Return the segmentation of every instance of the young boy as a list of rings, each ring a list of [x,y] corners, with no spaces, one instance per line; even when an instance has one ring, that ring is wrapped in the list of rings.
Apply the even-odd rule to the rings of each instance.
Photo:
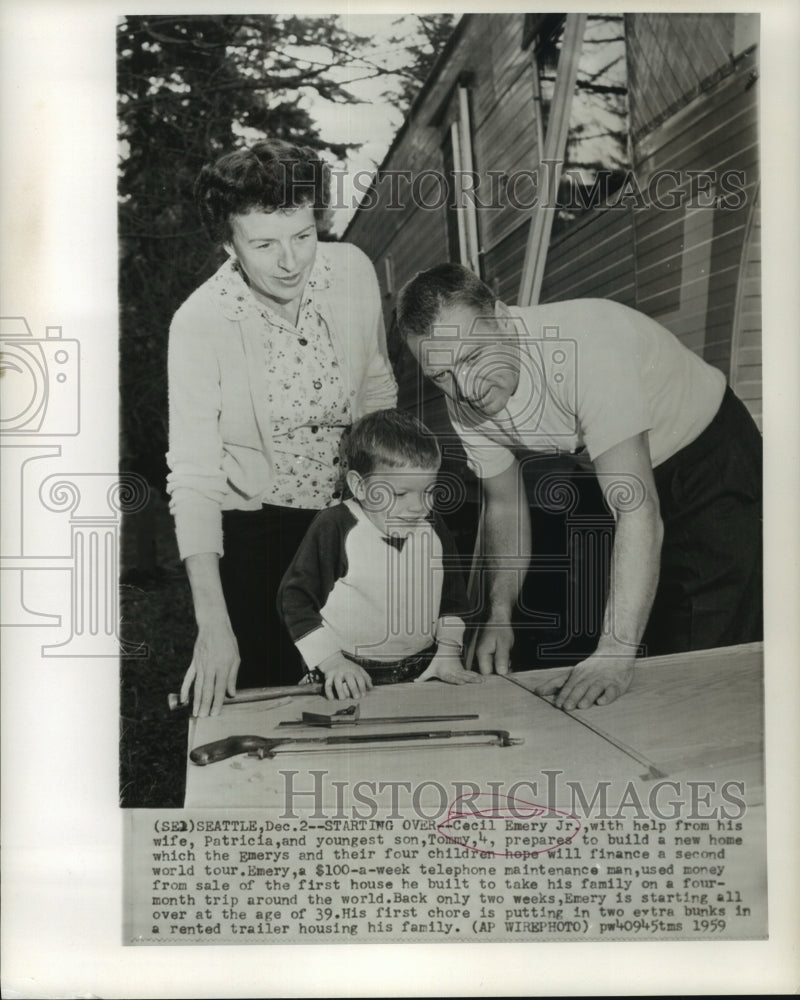
[[[433,678],[457,684],[481,681],[480,675],[464,670],[461,660],[467,595],[462,577],[448,558],[457,556],[454,544],[441,518],[430,507],[442,456],[435,438],[416,418],[399,410],[380,410],[356,421],[344,443],[346,480],[353,498],[316,516],[283,579],[278,596],[278,609],[311,675],[323,682],[326,697],[359,698],[375,684],[412,679],[423,681]]]

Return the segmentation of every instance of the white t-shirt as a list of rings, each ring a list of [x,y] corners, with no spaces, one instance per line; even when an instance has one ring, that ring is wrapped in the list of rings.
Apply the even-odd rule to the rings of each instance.
[[[482,418],[467,407],[447,400],[451,421],[464,446],[470,467],[481,479],[498,475],[512,465],[515,450],[576,453],[585,449],[590,461],[631,436],[647,431],[653,468],[697,438],[717,413],[725,390],[725,375],[702,360],[655,320],[622,304],[602,299],[578,299],[525,308],[507,307],[516,323],[520,346],[520,375],[518,387],[505,409],[493,418]]]

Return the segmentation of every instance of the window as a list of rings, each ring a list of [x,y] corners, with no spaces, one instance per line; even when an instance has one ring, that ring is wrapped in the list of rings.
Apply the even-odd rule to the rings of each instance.
[[[589,209],[600,205],[621,186],[630,168],[627,70],[624,19],[622,14],[588,15],[578,66],[577,80],[570,107],[569,129],[558,192],[558,209],[553,224],[552,236]],[[546,132],[564,31],[565,15],[526,15],[526,31],[530,34],[529,45],[533,42],[542,135]]]
[[[534,50],[539,58],[544,49],[553,43],[554,39],[562,33],[566,15],[562,13],[548,13],[546,14],[526,14],[524,23],[523,32],[522,48],[526,49],[535,41]]]
[[[394,293],[394,271],[392,254],[388,253],[383,260],[384,280],[384,296],[390,298]]]
[[[453,181],[456,169],[456,153],[454,149],[454,137],[457,144],[457,126],[455,122],[446,130],[442,146],[443,166],[445,177],[449,178],[449,193],[446,218],[449,260],[461,263],[466,255],[466,240],[462,216],[457,207]]]
[[[462,74],[449,100],[446,114],[443,119],[442,159],[445,175],[448,179],[449,196],[447,206],[447,233],[450,259],[469,267],[480,276],[480,258],[477,216],[474,200],[462,193],[460,177],[474,173],[470,100],[470,74]],[[467,186],[472,187],[471,181]]]

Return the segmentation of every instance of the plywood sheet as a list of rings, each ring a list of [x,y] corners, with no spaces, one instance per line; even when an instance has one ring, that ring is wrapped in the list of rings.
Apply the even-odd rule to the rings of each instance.
[[[480,720],[450,724],[451,730],[500,729],[525,740],[521,746],[503,748],[487,745],[462,746],[459,741],[442,741],[379,750],[333,751],[306,753],[283,752],[274,759],[259,760],[242,756],[202,767],[187,760],[186,807],[285,807],[288,781],[293,791],[319,788],[327,807],[337,803],[337,782],[348,782],[347,801],[358,783],[405,782],[418,791],[420,809],[434,812],[442,807],[442,788],[449,799],[457,796],[459,783],[465,792],[477,785],[479,789],[508,788],[518,782],[529,783],[519,796],[527,799],[537,791],[542,798],[549,778],[542,772],[558,769],[566,780],[588,783],[601,779],[625,781],[637,778],[643,770],[637,762],[541,700],[501,677],[491,676],[481,684],[450,686],[435,682],[376,687],[361,703],[362,716],[479,713]],[[322,697],[296,698],[290,705],[270,710],[260,706],[228,706],[219,717],[194,720],[189,730],[190,748],[235,734],[271,736],[287,734],[276,726],[283,719],[299,719],[303,710],[331,712],[343,703],[326,702]],[[432,726],[407,724],[397,728],[422,731]],[[304,735],[325,735],[324,731],[287,730]],[[297,801],[308,807],[312,800],[308,796]],[[367,732],[363,726],[348,731]],[[365,795],[374,794],[365,784]]]
[[[632,747],[668,777],[697,773],[710,780],[715,775],[746,779],[752,791],[763,787],[763,646],[758,643],[641,660],[637,666],[634,682],[628,693],[612,705],[587,709],[570,715],[603,732],[616,741]],[[531,690],[556,671],[514,674],[514,682]]]

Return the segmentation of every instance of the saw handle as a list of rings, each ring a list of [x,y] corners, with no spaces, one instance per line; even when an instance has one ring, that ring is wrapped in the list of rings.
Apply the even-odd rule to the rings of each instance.
[[[190,758],[194,763],[202,766],[224,760],[237,755],[246,753],[262,758],[268,755],[278,741],[264,737],[248,735],[242,736],[237,735],[228,737],[193,749],[190,753]]]

